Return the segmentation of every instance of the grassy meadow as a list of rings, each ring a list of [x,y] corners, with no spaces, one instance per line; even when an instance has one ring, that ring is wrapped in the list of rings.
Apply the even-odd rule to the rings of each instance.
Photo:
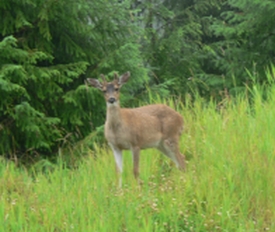
[[[110,148],[97,144],[94,151],[90,150],[87,155],[79,160],[76,168],[65,168],[60,154],[60,161],[47,170],[18,168],[11,162],[1,159],[0,170],[0,218],[2,227],[1,231],[96,231],[100,232],[119,231],[231,231],[275,231],[275,93],[275,89],[270,89],[264,101],[260,90],[256,87],[250,91],[254,97],[250,104],[245,96],[234,99],[225,99],[223,106],[218,108],[214,103],[207,104],[201,99],[197,99],[192,106],[188,102],[172,104],[172,100],[168,103],[178,110],[184,116],[185,124],[185,131],[181,138],[181,151],[185,154],[188,161],[186,172],[180,172],[169,159],[152,149],[141,152],[140,169],[142,184],[137,184],[132,174],[132,162],[130,152],[124,152],[124,163],[123,184],[122,188],[118,188],[114,161]]]

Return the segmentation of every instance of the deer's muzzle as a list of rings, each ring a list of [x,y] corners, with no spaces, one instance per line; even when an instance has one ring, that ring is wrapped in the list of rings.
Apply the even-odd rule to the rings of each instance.
[[[113,104],[116,100],[114,97],[110,97],[108,100],[109,103]]]

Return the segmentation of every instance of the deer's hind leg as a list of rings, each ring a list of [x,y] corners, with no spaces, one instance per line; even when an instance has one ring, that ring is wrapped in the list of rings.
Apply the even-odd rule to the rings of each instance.
[[[164,139],[158,148],[161,152],[172,160],[180,170],[185,170],[185,156],[180,153],[178,141],[177,139],[173,139],[167,138],[169,139]]]

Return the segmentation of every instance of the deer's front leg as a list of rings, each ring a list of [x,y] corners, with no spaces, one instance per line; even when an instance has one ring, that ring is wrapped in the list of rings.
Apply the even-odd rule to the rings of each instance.
[[[123,167],[123,163],[122,150],[119,149],[111,144],[110,145],[110,146],[112,149],[116,164],[116,169],[119,174],[119,187],[123,186],[122,185],[122,177]]]
[[[133,172],[136,179],[140,178],[139,177],[139,160],[140,148],[138,147],[134,147],[132,148],[133,162]]]

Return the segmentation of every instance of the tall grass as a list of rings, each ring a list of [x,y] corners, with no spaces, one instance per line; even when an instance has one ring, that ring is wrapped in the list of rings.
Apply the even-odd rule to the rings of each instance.
[[[114,160],[108,147],[95,145],[95,151],[90,151],[88,155],[81,159],[77,168],[72,169],[66,168],[61,157],[58,164],[51,168],[49,172],[33,170],[33,171],[18,168],[12,163],[1,160],[0,169],[0,218],[3,231],[149,231],[275,231],[275,125],[275,88],[269,89],[264,102],[262,91],[256,86],[250,90],[254,97],[251,104],[245,96],[226,101],[224,108],[217,110],[217,105],[213,103],[207,104],[201,99],[196,99],[192,105],[188,101],[184,104],[166,99],[166,103],[174,107],[185,117],[185,132],[181,139],[181,151],[186,155],[188,162],[185,174],[176,169],[168,159],[155,150],[142,151],[140,164],[142,184],[137,184],[132,175],[132,161],[130,152],[124,152],[124,161],[123,186],[120,190],[117,186]]]

